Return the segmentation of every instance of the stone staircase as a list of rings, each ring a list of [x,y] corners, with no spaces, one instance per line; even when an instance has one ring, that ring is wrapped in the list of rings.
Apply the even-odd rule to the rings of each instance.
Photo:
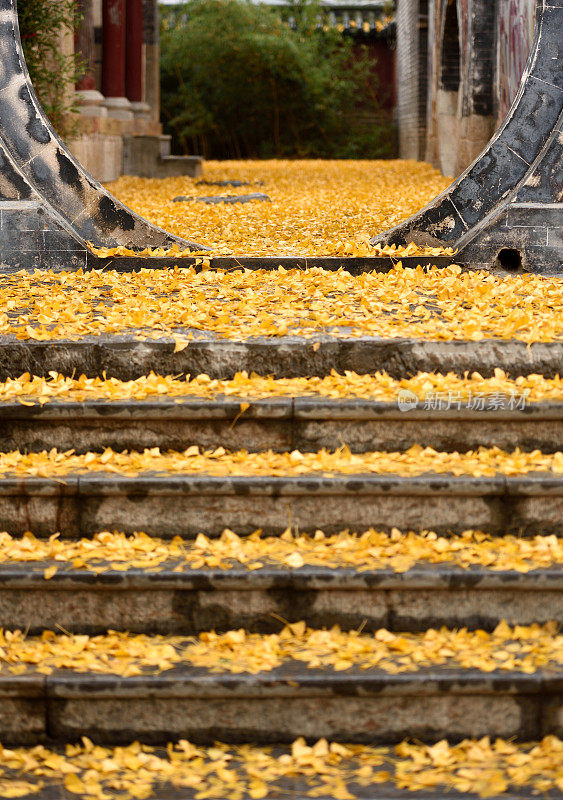
[[[137,739],[156,746],[180,739],[211,745],[217,740],[229,743],[286,744],[298,739],[390,744],[406,738],[431,742],[485,736],[532,741],[552,733],[563,738],[563,669],[549,666],[529,672],[440,665],[393,673],[357,665],[342,671],[289,660],[271,670],[254,673],[217,672],[187,663],[127,676],[57,669],[46,675],[30,667],[20,674],[0,671],[0,739],[5,745],[48,743],[56,747],[86,735],[96,742],[118,745]],[[503,619],[512,626],[563,621],[563,571],[560,565],[524,572],[421,562],[408,569],[265,565],[260,569],[208,567],[180,570],[174,557],[151,568],[110,562],[100,572],[52,560],[0,563],[0,627],[39,636],[42,632],[99,635],[114,630],[155,636],[188,637],[239,629],[265,635],[304,621],[310,628],[421,633],[439,627],[493,630]],[[243,536],[261,528],[264,535],[280,536],[285,529],[296,531],[430,530],[452,536],[470,528],[501,536],[563,535],[563,476],[554,473],[487,477],[437,475],[404,477],[389,475],[216,476],[146,473],[133,476],[95,472],[64,476],[7,477],[0,480],[0,528],[17,537],[30,530],[42,540],[56,533],[69,541],[105,530],[146,533],[168,543],[181,534],[186,545],[200,533],[217,538],[226,527]],[[244,398],[164,398],[156,400],[87,400],[84,404],[55,399],[43,405],[4,401],[0,417],[1,451],[73,450],[79,453],[152,448],[183,450],[190,447],[314,452],[347,444],[353,453],[405,449],[417,444],[448,452],[486,446],[552,452],[563,449],[563,401],[476,410],[464,402],[446,410],[412,403],[403,411],[395,404],[365,400],[287,397],[241,403]],[[0,370],[3,380],[24,370],[46,375],[50,369],[130,379],[154,369],[163,374],[196,373],[199,364],[221,378],[261,361],[276,376],[295,374],[296,357],[283,342],[270,341],[258,355],[253,343],[197,341],[175,354],[170,341],[134,342],[130,336],[73,343],[0,342]],[[350,355],[369,372],[387,365],[397,378],[412,374],[412,363],[432,369],[444,358],[446,369],[477,369],[487,376],[500,361],[514,377],[532,367],[548,376],[560,371],[560,345],[476,342],[380,344],[381,359],[374,359],[374,345],[332,340],[313,350],[309,341],[305,368],[324,375]],[[378,788],[361,796],[400,797],[399,790]],[[169,797],[195,797],[187,790]]]
[[[171,155],[171,135],[134,135],[123,137],[123,174],[149,178],[164,178],[180,176],[198,177],[202,175],[203,169],[203,158],[199,156],[177,156]]]

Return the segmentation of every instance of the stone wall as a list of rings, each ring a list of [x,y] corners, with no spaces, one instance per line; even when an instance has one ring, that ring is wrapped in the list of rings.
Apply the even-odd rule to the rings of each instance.
[[[424,12],[429,0],[398,0],[397,9],[397,116],[399,128],[399,151],[401,157],[419,160],[424,157],[426,133],[426,94],[424,82],[422,86],[420,78],[427,75],[427,50],[425,46],[424,32],[427,22]]]
[[[530,51],[534,28],[536,5],[535,0],[506,0],[499,5],[496,24],[497,50],[495,85],[496,104],[495,111],[499,123],[507,113],[516,95],[520,79]]]
[[[421,25],[421,0],[398,0],[397,37],[399,89],[399,134],[402,157],[426,158],[447,175],[458,176],[483,149],[514,99],[529,51],[533,29],[535,0],[429,0],[427,25]],[[419,134],[418,147],[415,141],[415,128]]]

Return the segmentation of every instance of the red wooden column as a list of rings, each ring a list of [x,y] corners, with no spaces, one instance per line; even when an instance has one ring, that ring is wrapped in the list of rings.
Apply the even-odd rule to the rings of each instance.
[[[143,0],[126,0],[126,44],[125,75],[126,95],[136,116],[142,116],[149,110],[144,101],[144,73],[143,42]]]
[[[130,103],[126,96],[125,66],[126,50],[126,0],[103,0],[103,51],[102,90],[106,99],[104,104],[107,108],[109,116],[124,120],[131,120],[133,116]]]
[[[76,101],[81,114],[88,116],[103,116],[107,115],[107,109],[101,105],[104,99],[103,95],[96,90],[95,73],[95,37],[93,0],[78,0],[78,6],[81,17],[81,23],[75,31],[75,52],[79,54],[85,66],[85,74],[76,85]]]

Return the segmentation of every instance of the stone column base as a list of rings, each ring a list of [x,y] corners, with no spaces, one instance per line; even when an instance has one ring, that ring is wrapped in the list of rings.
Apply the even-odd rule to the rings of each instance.
[[[150,106],[146,103],[140,102],[131,102],[131,109],[133,113],[135,119],[146,120],[151,120],[151,110]]]
[[[134,120],[134,115],[130,101],[124,97],[106,97],[102,105],[107,109],[107,116],[114,119],[129,121]]]
[[[107,109],[103,104],[105,100],[104,96],[98,91],[94,89],[89,90],[83,89],[76,90],[75,99],[76,104],[79,108],[79,113],[84,116],[95,117],[103,117],[107,116]]]

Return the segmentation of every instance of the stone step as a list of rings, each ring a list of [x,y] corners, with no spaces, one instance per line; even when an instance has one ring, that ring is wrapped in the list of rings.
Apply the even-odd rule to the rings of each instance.
[[[143,473],[134,478],[101,471],[50,478],[34,477],[4,477],[0,482],[0,529],[16,535],[30,531],[42,538],[57,531],[66,537],[88,537],[102,530],[139,531],[165,538],[181,535],[194,537],[201,532],[215,537],[228,527],[243,535],[259,529],[274,536],[289,526],[309,533],[319,528],[330,534],[346,528],[357,531],[369,529],[432,530],[439,534],[474,529],[496,534],[514,533],[524,536],[539,534],[563,534],[563,474],[537,473],[520,476],[471,477],[429,473],[411,477],[388,475],[345,474],[328,477],[311,474],[294,477],[245,476],[239,477]]]
[[[333,370],[342,373],[348,370],[363,374],[386,371],[394,378],[407,378],[419,372],[453,372],[458,374],[478,372],[485,377],[490,377],[498,367],[513,379],[521,375],[539,374],[551,379],[560,373],[563,360],[563,341],[528,343],[514,340],[448,341],[396,338],[316,336],[309,338],[296,336],[258,337],[246,340],[222,339],[212,334],[178,328],[176,338],[194,337],[186,348],[175,353],[177,342],[173,337],[153,339],[136,338],[136,334],[87,336],[77,341],[61,340],[18,340],[14,335],[0,336],[0,381],[26,373],[46,377],[51,370],[67,376],[84,374],[89,377],[106,375],[128,381],[147,375],[152,371],[160,375],[207,374],[212,378],[227,379],[242,371],[278,377],[326,376]]]
[[[149,178],[163,178],[179,176],[199,177],[202,173],[203,167],[203,158],[199,156],[171,156],[171,136],[143,135],[123,136],[123,174]]]
[[[407,738],[432,742],[447,738],[454,741],[467,737],[497,737],[535,740],[549,734],[563,735],[563,672],[559,669],[540,669],[530,675],[516,670],[485,672],[475,669],[436,667],[392,675],[378,669],[350,669],[340,673],[329,669],[308,668],[301,662],[288,661],[268,672],[231,674],[211,672],[204,668],[181,664],[166,672],[129,676],[57,670],[51,674],[0,675],[0,740],[5,744],[65,743],[86,736],[98,743],[128,744],[137,738],[148,744],[162,744],[181,738],[208,745],[220,739],[229,743],[250,742],[262,744],[291,742],[301,735],[312,741],[324,737],[339,742],[391,743]]]
[[[0,621],[4,629],[26,630],[33,635],[45,630],[93,635],[112,629],[137,633],[194,635],[210,629],[220,631],[241,628],[260,633],[277,632],[285,624],[304,620],[310,628],[338,625],[344,630],[361,629],[367,634],[383,627],[392,631],[421,631],[442,626],[492,630],[504,619],[511,625],[527,625],[563,619],[563,564],[526,573],[510,570],[494,571],[480,565],[465,569],[448,564],[431,565],[417,564],[402,574],[389,569],[363,569],[304,566],[298,569],[268,566],[250,570],[238,565],[229,569],[205,568],[178,570],[178,558],[148,569],[97,562],[92,570],[76,569],[52,560],[34,563],[5,563],[0,566]],[[58,570],[46,581],[45,570]]]
[[[254,270],[277,270],[280,266],[287,270],[292,269],[311,269],[318,268],[334,272],[341,270],[355,276],[368,272],[387,273],[394,269],[399,261],[405,269],[415,269],[419,266],[445,268],[456,262],[454,256],[317,256],[205,256],[205,266],[201,255],[176,257],[168,256],[131,256],[100,257],[92,259],[91,266],[97,269],[112,269],[122,273],[126,273],[142,269],[172,269],[177,266],[186,267],[194,267],[199,273],[202,269],[227,270],[245,269]],[[488,271],[496,275],[503,276],[507,274],[504,269],[493,266]],[[10,270],[3,270],[2,274],[9,274]]]
[[[213,399],[187,397],[128,401],[88,400],[77,402],[54,399],[45,404],[24,405],[18,401],[1,403],[0,446],[3,450],[40,451],[55,447],[63,451],[73,449],[77,452],[100,451],[107,447],[117,450],[140,450],[147,448],[183,450],[194,444],[204,448],[288,451],[315,451],[339,447],[343,442],[354,452],[385,450],[405,450],[415,444],[443,451],[465,451],[483,446],[554,452],[563,447],[563,402],[549,401],[517,405],[509,398],[492,398],[483,398],[483,409],[471,404],[454,402],[451,408],[426,408],[424,402],[414,405],[356,399],[335,400],[310,397],[284,397],[247,401],[241,412],[243,398],[219,397]]]

